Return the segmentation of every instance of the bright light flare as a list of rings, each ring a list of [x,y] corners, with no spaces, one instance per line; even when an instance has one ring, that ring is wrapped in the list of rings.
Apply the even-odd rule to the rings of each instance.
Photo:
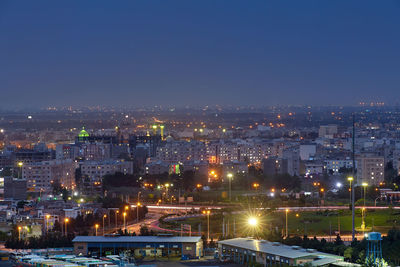
[[[253,227],[257,226],[258,224],[258,219],[255,217],[250,217],[248,220],[248,224]]]

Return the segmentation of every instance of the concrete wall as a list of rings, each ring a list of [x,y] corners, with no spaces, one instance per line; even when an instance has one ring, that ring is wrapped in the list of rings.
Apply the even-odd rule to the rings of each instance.
[[[88,248],[87,243],[74,243],[74,254],[77,255],[81,254],[83,255],[87,255],[88,251]]]

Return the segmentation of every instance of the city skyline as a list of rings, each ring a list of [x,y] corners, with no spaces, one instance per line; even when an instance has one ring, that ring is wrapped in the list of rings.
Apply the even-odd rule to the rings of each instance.
[[[319,3],[289,1],[285,3],[246,2],[242,1],[216,2],[210,1],[194,2],[178,1],[158,2],[154,1],[109,3],[100,1],[95,4],[45,1],[21,2],[3,1],[0,5],[0,56],[2,60],[0,75],[2,96],[0,102],[1,108],[35,108],[53,106],[119,106],[136,107],[160,105],[178,107],[212,105],[232,106],[305,105],[337,105],[352,106],[362,102],[383,102],[394,106],[400,96],[398,70],[400,37],[395,34],[400,23],[400,19],[397,15],[400,5],[393,1],[382,3],[367,1]]]

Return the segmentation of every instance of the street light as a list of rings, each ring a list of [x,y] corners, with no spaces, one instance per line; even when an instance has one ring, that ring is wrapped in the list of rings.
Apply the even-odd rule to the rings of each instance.
[[[137,201],[137,208],[136,206],[137,212],[137,224],[139,221],[139,211],[138,210],[140,206],[140,199],[141,191],[138,192]]]
[[[349,180],[350,186],[350,190],[349,188],[350,194],[350,203],[351,203],[352,189],[352,182],[354,179],[354,178],[350,176],[350,177],[347,178],[348,182]]]
[[[17,163],[19,167],[19,173],[18,178],[22,178],[22,170],[23,162],[21,161]]]
[[[253,227],[256,227],[258,224],[258,219],[255,217],[250,217],[248,220],[248,224]]]
[[[125,211],[123,214],[124,227],[124,231],[126,231],[126,217],[127,213]]]
[[[139,208],[141,205],[140,201],[139,203],[138,201],[136,209],[137,213],[137,223],[139,223]]]
[[[18,226],[18,238],[20,241],[21,237],[21,233],[22,227],[20,226]]]
[[[46,232],[48,232],[49,228],[48,222],[50,218],[50,215],[48,214],[45,216],[46,220]]]
[[[103,237],[105,234],[105,219],[107,216],[105,213],[103,216]]]
[[[64,220],[65,230],[65,236],[67,236],[67,223],[69,222],[69,218],[65,218]]]
[[[118,218],[119,210],[116,210],[115,215],[115,226],[117,230],[118,224],[118,220],[117,222]]]
[[[368,183],[364,182],[363,181],[362,186],[364,189],[364,208],[366,204],[366,189],[368,185]]]
[[[288,215],[289,209],[287,208],[285,209],[286,221],[286,234],[285,238],[289,237],[288,236]]]
[[[233,176],[233,174],[232,173],[228,173],[227,176],[229,183],[229,200],[231,203],[231,183]]]
[[[97,237],[97,231],[99,227],[99,224],[95,224],[95,234]]]
[[[203,211],[202,213],[207,215],[207,233],[208,231],[207,238],[207,242],[210,238],[210,219],[209,221],[210,214],[210,210],[205,210],[207,211]]]

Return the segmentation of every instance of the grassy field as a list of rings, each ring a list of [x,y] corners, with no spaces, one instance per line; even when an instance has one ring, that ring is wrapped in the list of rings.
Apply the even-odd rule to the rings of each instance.
[[[307,234],[308,236],[321,235],[329,235],[330,231],[333,236],[338,229],[340,224],[340,234],[350,234],[352,225],[351,210],[343,210],[341,211],[305,212],[288,212],[288,228],[291,235],[302,235]],[[394,210],[370,210],[366,213],[365,222],[367,227],[371,227],[373,231],[377,231],[385,233],[395,226],[399,226],[400,220],[400,211]],[[270,231],[278,231],[280,234],[285,227],[285,212],[272,212],[258,215],[259,227],[256,228],[257,232]],[[234,227],[236,235],[244,236],[253,234],[253,228],[249,227],[247,221],[250,215],[243,213],[238,214],[224,214],[225,224],[229,223],[230,234],[233,234]],[[198,231],[198,225],[201,224],[201,228],[203,232],[207,231],[207,217],[197,217],[160,225],[166,228],[175,229],[179,229],[182,223],[192,225],[192,231]],[[222,235],[222,223],[223,217],[221,213],[214,213],[210,218],[210,236],[217,237]],[[357,210],[355,219],[356,227],[360,227],[362,219],[360,210]]]

